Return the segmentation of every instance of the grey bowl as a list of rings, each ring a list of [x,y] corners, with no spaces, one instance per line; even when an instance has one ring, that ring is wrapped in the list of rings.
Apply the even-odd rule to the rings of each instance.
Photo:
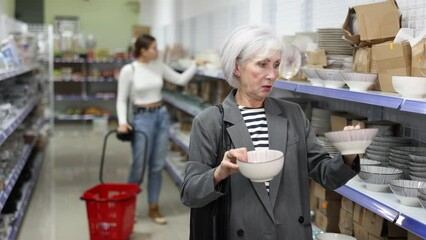
[[[419,167],[409,166],[410,173],[411,172],[426,172],[426,168],[424,167]]]
[[[418,190],[426,187],[426,182],[410,180],[393,180],[389,182],[389,184],[391,189],[393,193],[400,196],[411,197],[416,197],[420,194]]]
[[[426,164],[426,156],[424,156],[413,154],[409,154],[409,156],[412,162],[419,163],[421,163]]]
[[[389,167],[373,166],[364,166],[358,175],[364,182],[376,184],[388,184],[391,180],[400,179],[403,177],[403,171],[399,169]]]
[[[410,172],[410,175],[423,178],[426,178],[426,172]]]
[[[421,147],[403,146],[397,146],[395,147],[391,147],[390,151],[394,153],[400,154],[403,155],[407,155],[410,153],[417,153],[420,155],[424,155],[422,154],[426,153],[426,149],[425,147]]]
[[[416,167],[424,167],[422,168],[426,169],[426,163],[417,163],[410,161],[409,164],[409,166]]]
[[[426,177],[424,178],[411,175],[411,172],[409,176],[410,178],[410,179],[418,181],[426,181]]]
[[[385,156],[378,155],[370,153],[367,152],[366,157],[370,159],[382,162],[387,162],[389,161],[389,157]]]
[[[426,210],[426,197],[420,196],[420,195],[417,197],[419,201],[421,206]]]
[[[413,141],[409,138],[403,137],[383,137],[377,136],[372,140],[375,142],[389,143],[402,144],[409,144]]]
[[[360,164],[363,166],[380,166],[381,164],[381,162],[379,161],[363,158],[364,159],[360,159]]]

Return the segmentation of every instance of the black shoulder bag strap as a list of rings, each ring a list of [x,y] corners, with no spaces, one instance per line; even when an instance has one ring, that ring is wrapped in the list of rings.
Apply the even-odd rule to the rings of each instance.
[[[226,178],[216,187],[225,195],[221,197],[203,207],[197,208],[191,208],[190,219],[190,240],[227,240],[229,235],[229,218],[231,194],[230,189],[230,178]],[[222,127],[220,140],[216,155],[216,161],[213,167],[219,166],[223,158],[225,152],[230,149],[231,145],[230,139],[226,131],[226,126],[223,118],[224,114],[223,106],[217,103],[216,107],[218,107],[221,114]]]

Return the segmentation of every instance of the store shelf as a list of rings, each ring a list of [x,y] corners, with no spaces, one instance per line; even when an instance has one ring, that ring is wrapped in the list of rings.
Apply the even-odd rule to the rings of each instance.
[[[180,147],[187,153],[189,153],[189,144],[188,140],[181,138],[180,135],[184,133],[180,133],[179,130],[173,129],[172,128],[169,132],[169,135],[170,139]]]
[[[71,115],[61,114],[55,116],[55,120],[88,120],[103,119],[107,118],[109,119],[113,119],[117,117],[110,115],[105,116],[87,115]]]
[[[183,179],[182,170],[178,169],[172,162],[168,157],[166,160],[165,169],[169,172],[171,176],[178,185],[181,186],[183,182]]]
[[[4,206],[13,188],[21,173],[21,172],[25,165],[31,152],[34,147],[35,143],[35,140],[33,143],[25,145],[20,159],[16,164],[14,168],[11,172],[8,178],[5,183],[4,189],[0,194],[0,211]]]
[[[72,59],[56,58],[54,59],[54,63],[84,63],[86,62],[84,58]]]
[[[169,93],[163,91],[163,100],[176,107],[185,112],[186,112],[191,115],[194,116],[198,115],[203,109],[200,107],[191,105],[186,101],[181,98],[176,97]]]
[[[14,70],[1,73],[0,74],[0,81],[1,81],[18,76],[24,74],[28,72],[30,72],[37,68],[37,66],[33,65],[35,66],[27,66],[19,68]]]
[[[222,79],[222,80],[224,79],[224,75],[222,71],[218,70],[199,69],[198,68],[196,74],[205,76],[215,78]]]
[[[91,77],[89,77],[85,80],[88,82],[97,82],[101,83],[108,82],[118,82],[118,79],[111,77],[107,78],[101,77],[97,78]]]
[[[277,80],[279,81],[276,81],[274,87],[287,90],[292,91],[296,91],[297,85],[298,87],[298,83],[294,82],[281,81]]]
[[[114,96],[90,96],[72,95],[55,95],[54,97],[56,101],[89,101],[98,100],[109,101],[116,100],[116,97]]]
[[[126,64],[132,62],[132,60],[123,60],[114,59],[110,60],[87,60],[87,63],[94,64]]]
[[[395,224],[405,229],[418,235],[423,238],[426,238],[426,220],[426,215],[421,207],[413,207],[402,205],[399,202],[392,192],[373,192],[366,189],[357,177],[348,182],[347,184],[337,189],[336,192],[348,198],[375,213],[391,222],[395,222]]]
[[[0,132],[0,145],[8,138],[10,134],[14,132],[15,130],[22,122],[27,116],[34,108],[42,97],[38,96],[29,101],[28,105],[19,113],[18,112],[17,117],[11,121],[10,122],[9,126],[4,129],[3,132]]]
[[[11,240],[17,239],[17,236],[23,220],[24,214],[27,208],[33,191],[40,172],[44,156],[44,152],[38,152],[38,153],[35,157],[34,163],[34,167],[32,172],[32,176],[26,187],[24,188],[22,200],[20,204],[18,206],[18,210],[16,214],[16,218],[10,230],[6,239]]]
[[[400,109],[402,111],[412,112],[415,113],[426,114],[426,99],[420,100],[405,99]]]

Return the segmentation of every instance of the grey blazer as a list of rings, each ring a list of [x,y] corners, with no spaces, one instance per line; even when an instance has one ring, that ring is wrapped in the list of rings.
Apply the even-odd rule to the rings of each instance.
[[[291,240],[312,239],[312,231],[310,218],[309,189],[309,177],[329,189],[339,188],[358,173],[345,164],[340,153],[333,160],[318,142],[312,129],[301,108],[296,104],[282,100],[267,97],[264,104],[267,119],[269,134],[269,148],[285,152],[285,157],[283,169],[270,183],[270,192],[268,196],[264,183],[255,183],[244,177],[239,172],[231,176],[231,188],[230,239],[277,240]],[[215,161],[221,130],[221,115],[217,107],[210,107],[194,118],[189,147],[189,160],[186,167],[184,181],[181,190],[181,200],[186,206],[194,208],[203,206],[223,195],[214,186],[212,167]],[[249,150],[254,150],[254,146],[234,97],[236,90],[232,90],[223,103],[224,111],[224,121],[229,123],[227,130],[234,148],[245,147]],[[359,160],[355,162],[359,170]]]

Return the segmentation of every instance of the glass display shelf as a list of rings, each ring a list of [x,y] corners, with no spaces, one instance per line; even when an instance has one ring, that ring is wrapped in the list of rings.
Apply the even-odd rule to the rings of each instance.
[[[22,122],[34,108],[37,105],[41,98],[42,97],[38,96],[33,98],[33,99],[28,101],[29,103],[18,113],[16,117],[9,122],[3,130],[2,132],[0,129],[0,145],[8,138],[10,134],[12,134],[15,130]]]

